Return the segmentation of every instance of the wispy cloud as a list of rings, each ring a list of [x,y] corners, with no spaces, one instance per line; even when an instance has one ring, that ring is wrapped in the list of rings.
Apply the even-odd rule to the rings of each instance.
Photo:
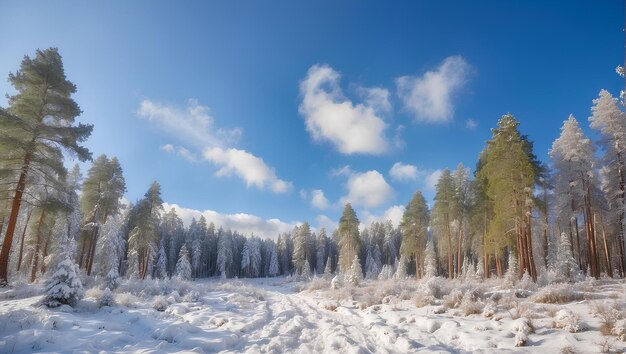
[[[218,176],[226,176],[234,174],[238,176],[246,182],[247,186],[254,186],[260,189],[264,189],[268,187],[275,193],[284,193],[289,191],[292,187],[291,183],[278,178],[273,168],[268,167],[262,159],[253,155],[247,151],[232,148],[224,149],[217,147],[212,148],[208,148],[204,150],[204,158],[209,161],[220,167],[216,174]]]
[[[466,82],[470,67],[464,58],[460,56],[452,56],[447,58],[434,70],[426,72],[423,76],[418,77],[414,76],[403,76],[396,79],[397,92],[407,111],[413,114],[415,120],[420,122],[433,123],[441,123],[451,121],[454,111],[454,105],[452,101],[453,96]]]
[[[250,152],[232,147],[239,139],[243,131],[239,128],[226,129],[216,127],[215,120],[210,114],[209,108],[200,104],[194,99],[188,100],[187,106],[183,109],[145,99],[140,104],[137,115],[154,123],[162,130],[180,141],[181,145],[176,145],[169,143],[161,146],[162,151],[178,155],[188,161],[195,163],[200,161],[200,156],[219,168],[215,174],[219,176],[225,176],[234,175],[244,180],[247,186],[253,186],[261,190],[268,189],[275,193],[286,193],[292,189],[292,183],[278,178],[274,169],[266,164],[262,158],[256,156]],[[181,144],[188,144],[193,146],[193,151],[189,149]]]
[[[435,190],[439,179],[442,173],[442,169],[437,169],[426,176],[425,183],[426,187],[431,190]]]
[[[164,131],[178,138],[183,142],[192,144],[200,148],[208,146],[223,146],[235,143],[238,141],[242,133],[240,128],[223,129],[214,127],[214,119],[210,114],[209,108],[199,104],[197,100],[193,99],[188,100],[187,105],[183,110],[178,108],[145,99],[141,102],[137,112],[138,116],[148,120],[156,124]]]
[[[385,134],[387,125],[377,111],[388,108],[388,93],[383,89],[375,89],[367,91],[365,102],[356,104],[344,97],[343,93],[339,85],[340,74],[328,65],[313,65],[308,71],[306,78],[300,83],[300,89],[303,99],[299,107],[300,114],[304,117],[307,130],[315,141],[330,141],[341,154],[372,154],[376,155],[388,152],[390,145]]]
[[[190,162],[194,163],[198,162],[198,159],[196,155],[187,149],[181,146],[175,146],[172,144],[166,144],[162,146],[161,145],[160,149],[168,153],[175,154],[181,157]]]
[[[466,120],[466,125],[465,123],[466,128],[473,131],[477,129],[478,125],[478,122],[473,119],[470,119]]]

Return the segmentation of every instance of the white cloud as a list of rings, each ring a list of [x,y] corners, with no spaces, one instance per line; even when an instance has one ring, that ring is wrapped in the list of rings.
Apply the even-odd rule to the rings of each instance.
[[[181,157],[190,162],[194,162],[194,163],[198,161],[196,154],[181,146],[175,146],[172,144],[166,144],[162,146],[161,145],[160,149],[165,152],[175,154]]]
[[[390,94],[388,90],[383,88],[376,87],[370,88],[363,87],[359,87],[358,90],[364,101],[366,106],[372,107],[375,111],[382,114],[391,112],[392,108],[391,103],[389,99]]]
[[[425,182],[426,186],[431,190],[435,190],[439,179],[442,173],[442,170],[438,169],[427,175]]]
[[[468,63],[460,56],[452,56],[443,60],[439,67],[432,71],[426,72],[422,77],[408,76],[403,76],[396,79],[398,94],[406,109],[413,114],[416,121],[431,123],[440,123],[449,121],[452,117],[454,112],[454,106],[452,101],[452,97],[463,85],[466,81],[470,67]]]
[[[388,220],[391,220],[394,227],[397,227],[400,223],[404,214],[405,207],[401,205],[395,205],[390,207],[381,215],[375,215],[365,211],[362,218],[360,227],[363,228],[369,226],[373,222],[384,222]]]
[[[382,174],[375,170],[371,170],[363,173],[356,172],[350,175],[347,184],[349,194],[341,199],[342,204],[349,202],[355,206],[361,206],[367,208],[376,207],[388,201],[394,194],[392,187],[386,182]]]
[[[328,237],[331,237],[333,231],[337,229],[338,225],[338,223],[325,215],[318,215],[316,218],[317,223],[318,227],[317,228],[318,232],[321,228],[325,228]]]
[[[157,124],[162,130],[175,136],[183,142],[192,144],[201,148],[208,146],[224,146],[238,141],[242,133],[241,129],[237,128],[229,129],[214,128],[214,119],[209,113],[209,108],[201,105],[194,99],[189,100],[185,109],[181,109],[145,99],[141,103],[137,112],[138,116],[146,119]]]
[[[299,194],[300,198],[303,199],[307,199],[308,194],[306,190],[304,189],[300,189]]]
[[[407,181],[416,180],[418,176],[419,171],[415,166],[408,164],[404,164],[401,162],[396,162],[392,167],[389,172],[391,178],[397,181]]]
[[[145,118],[157,124],[163,131],[176,137],[183,142],[195,146],[196,153],[183,146],[174,145],[169,143],[161,146],[161,150],[175,154],[190,162],[198,162],[198,155],[203,155],[204,159],[218,166],[217,176],[235,175],[243,179],[248,186],[254,186],[262,190],[267,188],[276,193],[285,193],[292,189],[292,183],[278,178],[273,168],[269,167],[262,159],[247,151],[228,147],[239,139],[242,133],[241,128],[223,129],[214,127],[214,119],[209,113],[209,108],[201,105],[194,99],[190,99],[185,110],[151,101],[147,99],[141,102],[137,113],[139,117]]]
[[[262,190],[268,187],[275,193],[284,193],[289,191],[292,187],[292,183],[278,178],[273,168],[268,167],[263,160],[246,151],[232,148],[224,149],[217,147],[204,149],[204,158],[220,167],[215,176],[226,176],[234,174],[238,176],[244,180],[248,186],[254,186]]]
[[[478,125],[478,122],[473,119],[468,119],[466,122],[466,128],[473,131],[474,129],[475,131]]]
[[[267,220],[255,215],[243,213],[227,214],[222,214],[212,210],[206,210],[202,211],[194,209],[185,208],[175,204],[163,203],[165,211],[169,211],[172,207],[176,209],[176,213],[183,221],[187,227],[191,222],[192,218],[199,219],[201,215],[206,218],[208,223],[213,222],[217,228],[222,227],[226,230],[229,229],[248,235],[253,233],[258,236],[274,239],[277,239],[278,234],[291,231],[300,222],[293,222],[289,223],[276,219],[269,219]]]
[[[315,208],[322,210],[326,210],[329,206],[329,202],[327,198],[325,196],[323,191],[318,189],[319,190],[315,190],[311,191],[311,205]]]
[[[385,135],[386,124],[382,118],[378,115],[377,110],[385,106],[384,95],[383,91],[370,91],[369,98],[363,103],[354,104],[351,100],[345,98],[339,85],[340,74],[328,65],[313,65],[308,71],[306,78],[299,84],[303,100],[298,109],[305,119],[306,128],[315,141],[329,141],[333,143],[340,153],[347,154],[359,153],[364,154],[381,154],[389,150],[389,143]]]

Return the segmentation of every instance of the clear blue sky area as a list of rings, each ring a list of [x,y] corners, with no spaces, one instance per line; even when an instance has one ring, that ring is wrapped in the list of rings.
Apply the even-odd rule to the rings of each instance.
[[[563,122],[572,112],[590,134],[587,122],[592,101],[603,87],[617,96],[624,83],[615,73],[615,67],[624,61],[624,2],[616,1],[264,1],[0,1],[0,77],[16,71],[24,55],[34,55],[36,48],[59,47],[67,76],[79,87],[75,98],[83,110],[80,121],[96,125],[87,145],[95,155],[118,156],[124,170],[130,202],[140,198],[154,179],[161,183],[164,201],[191,209],[216,211],[215,215],[228,215],[232,225],[249,222],[251,230],[261,233],[273,230],[259,226],[272,218],[280,231],[296,222],[308,221],[315,226],[329,226],[340,217],[342,202],[352,201],[362,222],[396,214],[418,188],[432,201],[432,183],[439,170],[462,163],[472,169],[498,118],[509,111],[521,121],[520,129],[535,142],[535,152],[543,161]],[[0,94],[14,92],[5,79],[0,81]]]

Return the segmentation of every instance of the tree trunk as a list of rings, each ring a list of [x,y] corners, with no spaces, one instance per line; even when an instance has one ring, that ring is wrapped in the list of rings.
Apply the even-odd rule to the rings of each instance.
[[[49,232],[47,237],[45,241],[42,262],[42,274],[45,274],[46,272],[46,264],[45,260],[48,255],[49,247],[51,236],[51,232]]]
[[[28,212],[26,220],[21,237],[20,243],[19,254],[16,271],[19,272],[20,270],[21,265],[23,256],[23,252],[25,237],[28,226],[29,221],[33,211],[32,207]]]
[[[0,252],[0,286],[7,285],[8,283],[8,265],[14,233],[21,204],[24,190],[26,185],[26,181],[32,157],[32,152],[27,152],[24,158],[14,197],[12,202],[11,211],[1,251]]]
[[[36,237],[35,250],[33,256],[33,261],[31,273],[31,277],[30,281],[31,283],[35,281],[38,268],[40,243],[41,243],[41,229],[43,222],[46,210],[42,209],[37,228],[36,233]]]

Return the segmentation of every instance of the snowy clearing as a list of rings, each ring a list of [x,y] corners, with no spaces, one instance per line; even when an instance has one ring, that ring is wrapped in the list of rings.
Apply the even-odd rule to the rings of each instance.
[[[266,279],[183,281],[127,281],[113,292],[116,304],[111,307],[98,305],[103,292],[98,286],[87,290],[85,298],[73,308],[66,305],[53,309],[38,305],[43,293],[42,285],[24,285],[0,291],[0,353],[52,352],[116,352],[169,353],[174,352],[319,353],[480,352],[499,352],[592,353],[624,350],[624,281],[612,280],[587,281],[574,284],[558,284],[538,289],[501,289],[491,280],[480,283],[450,281],[438,278],[427,280],[387,280],[365,281],[358,287],[345,286],[335,290],[330,289],[330,281],[321,278],[306,282],[294,282],[287,278]],[[613,332],[602,336],[603,323],[612,322]],[[541,303],[566,300],[562,303]]]

